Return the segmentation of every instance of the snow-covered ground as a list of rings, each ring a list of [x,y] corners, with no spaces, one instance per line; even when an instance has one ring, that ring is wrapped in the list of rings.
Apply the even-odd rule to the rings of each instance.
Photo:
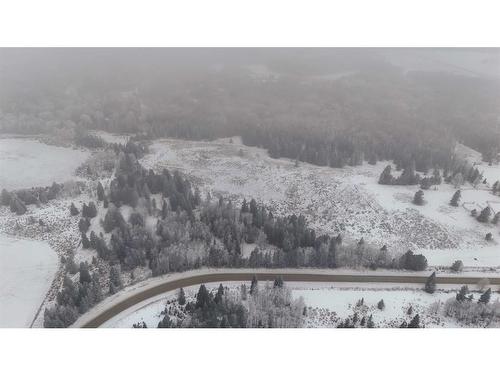
[[[0,189],[4,188],[8,190],[23,188],[29,188],[35,186],[46,186],[51,185],[54,181],[60,183],[66,181],[73,175],[75,170],[90,154],[90,152],[63,147],[48,145],[32,139],[22,138],[0,138]]]
[[[178,291],[174,290],[154,297],[140,303],[122,312],[103,324],[101,328],[131,328],[136,323],[145,322],[148,327],[152,328],[156,328],[160,320],[162,320],[161,312],[165,309],[166,301],[176,298]],[[194,296],[200,286],[191,286],[184,289],[187,297]],[[206,285],[209,290],[217,288],[219,284],[217,283],[210,283]],[[236,283],[227,283],[229,285],[240,285]]]
[[[379,246],[386,244],[395,255],[409,249],[426,254],[431,266],[449,266],[456,260],[461,259],[467,267],[500,267],[500,236],[496,227],[492,224],[479,223],[469,214],[472,208],[480,209],[489,204],[494,211],[500,208],[500,198],[492,195],[486,185],[481,185],[476,189],[469,185],[462,187],[462,206],[455,208],[448,204],[456,188],[446,183],[425,191],[425,206],[416,206],[410,202],[419,186],[387,186],[378,184],[378,178],[388,162],[337,169],[301,163],[296,167],[294,161],[286,159],[271,159],[263,149],[243,146],[237,137],[209,142],[202,142],[166,139],[154,142],[150,148],[151,152],[141,160],[145,167],[160,170],[165,167],[182,170],[200,185],[203,191],[228,196],[238,202],[245,198],[253,198],[267,205],[277,214],[304,214],[313,228],[320,233],[341,234],[354,241],[362,237],[369,243]],[[462,146],[462,151],[467,149],[491,183],[500,179],[500,167],[480,164],[474,151]],[[494,242],[487,242],[484,237],[490,231],[493,235]]]
[[[308,309],[305,326],[314,328],[329,327],[335,327],[347,318],[352,318],[353,314],[357,312],[360,319],[372,315],[375,325],[379,327],[397,327],[404,321],[409,322],[415,314],[420,314],[421,323],[427,327],[456,327],[461,326],[458,322],[435,311],[432,307],[441,306],[449,299],[455,297],[457,286],[449,288],[439,289],[433,294],[425,293],[418,285],[402,288],[394,284],[380,285],[374,285],[319,283],[303,283],[293,282],[286,285],[292,289],[292,297],[297,298],[302,297]],[[163,317],[162,313],[168,301],[173,301],[176,297],[178,291],[171,291],[146,300],[124,311],[105,323],[102,327],[111,328],[130,328],[135,323],[145,322],[149,328],[155,328]],[[199,285],[184,288],[187,297],[194,297]],[[238,288],[242,283],[236,282],[222,284],[230,288]],[[216,290],[218,283],[205,284],[209,290]],[[386,307],[382,311],[376,306],[382,298]],[[361,298],[365,301],[362,306],[356,305]],[[413,311],[411,316],[407,314],[411,305]],[[474,293],[476,298],[479,293]]]
[[[0,327],[29,327],[52,282],[55,273],[58,267],[58,256],[46,242],[20,239],[0,234]]]
[[[456,290],[451,289],[439,290],[432,294],[428,294],[420,288],[402,288],[395,286],[382,288],[375,286],[344,287],[332,285],[328,286],[315,286],[310,283],[303,285],[292,285],[292,294],[295,298],[302,297],[309,311],[305,326],[312,327],[336,327],[341,319],[351,318],[357,311],[360,317],[372,315],[375,325],[381,327],[398,327],[405,319],[408,323],[415,314],[419,314],[423,324],[428,327],[438,327],[442,326],[451,327],[458,325],[453,320],[442,317],[437,318],[430,313],[429,308],[434,303],[442,303],[455,296]],[[378,302],[383,299],[386,307],[381,311],[377,306]],[[407,313],[411,305],[414,314],[409,317]],[[357,302],[361,299],[365,300],[363,306],[357,306]]]
[[[129,135],[115,134],[110,133],[103,131],[95,131],[94,134],[100,137],[105,141],[109,143],[111,143],[126,144],[128,141],[130,137]]]
[[[77,226],[78,218],[69,215],[69,205],[73,202],[80,208],[83,201],[88,201],[89,197],[84,194],[75,198],[63,197],[39,206],[28,205],[26,214],[19,216],[10,212],[9,207],[0,206],[0,326],[5,325],[16,327],[29,326],[42,303],[54,298],[63,276],[62,268],[58,266],[60,257],[67,256],[77,245],[80,239]],[[74,179],[74,171],[90,154],[89,152],[62,147],[48,145],[29,138],[13,138],[0,138],[0,187],[8,190],[51,185],[54,181],[59,183]],[[43,312],[34,322],[34,326],[42,325]]]

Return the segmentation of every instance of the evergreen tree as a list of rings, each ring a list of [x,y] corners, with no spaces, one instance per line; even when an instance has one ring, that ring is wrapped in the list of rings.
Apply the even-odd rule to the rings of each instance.
[[[163,220],[167,217],[168,211],[168,206],[166,201],[164,199],[163,201],[161,213],[161,217]]]
[[[111,232],[114,228],[122,227],[125,223],[125,219],[123,217],[121,213],[117,208],[112,205],[107,211],[102,225],[105,232],[107,233]]]
[[[252,295],[258,292],[258,281],[255,275],[254,275],[251,282],[250,293]]]
[[[424,203],[424,193],[422,190],[418,190],[415,194],[413,199],[413,203],[416,205],[423,205]]]
[[[456,299],[458,302],[462,302],[466,300],[466,296],[469,292],[469,290],[467,286],[466,285],[462,286],[458,293],[457,292]]]
[[[451,267],[452,271],[456,272],[460,272],[462,271],[464,266],[462,261],[460,260],[456,260],[452,265]]]
[[[79,210],[77,208],[74,204],[75,203],[71,203],[70,208],[70,214],[73,216],[75,216],[79,214]]]
[[[79,279],[80,283],[89,283],[92,281],[91,276],[89,272],[87,263],[85,262],[81,262],[80,264],[79,275]]]
[[[420,189],[427,190],[431,188],[432,182],[430,178],[425,178],[421,181],[420,188]]]
[[[377,307],[380,310],[384,310],[385,308],[385,304],[383,299],[382,299],[378,302]]]
[[[240,288],[240,297],[242,301],[246,301],[247,299],[247,289],[246,284],[242,284]]]
[[[91,201],[87,206],[85,203],[84,203],[82,207],[82,216],[86,217],[87,218],[94,218],[97,214],[97,209],[94,202]]]
[[[500,211],[496,213],[493,218],[491,222],[491,223],[495,224],[499,224],[498,223],[500,219]]]
[[[491,288],[488,288],[480,297],[478,301],[478,303],[481,303],[488,304],[491,298]]]
[[[82,246],[85,250],[86,249],[90,248],[91,245],[89,240],[85,232],[81,232],[81,238]]]
[[[207,307],[210,303],[210,295],[204,284],[201,284],[199,288],[198,292],[196,296],[196,308],[202,308]]]
[[[389,165],[387,165],[381,174],[379,178],[379,184],[388,185],[389,185],[393,184],[394,180],[394,178],[391,173],[391,166]]]
[[[164,318],[159,322],[157,328],[173,328],[174,326],[174,324],[168,314],[165,314]]]
[[[180,306],[185,305],[186,301],[185,293],[183,289],[184,288],[180,288],[178,295],[178,297],[177,299]]]
[[[410,306],[407,311],[407,315],[411,315],[409,316],[413,315],[413,308],[410,304]]]
[[[0,201],[1,201],[1,204],[6,206],[10,205],[11,195],[6,189],[2,189]]]
[[[105,192],[103,186],[100,181],[99,181],[97,185],[97,196],[99,201],[103,201],[105,197]]]
[[[425,288],[424,289],[427,293],[432,294],[435,292],[436,288],[436,274],[434,271],[428,278],[425,284]]]
[[[214,299],[214,302],[218,304],[221,302],[222,302],[222,298],[224,294],[224,288],[222,284],[220,284],[217,291],[216,295]]]
[[[45,190],[41,192],[40,191],[39,198],[40,203],[44,204],[48,203],[48,194]]]
[[[14,194],[11,196],[10,203],[10,208],[11,212],[15,212],[18,215],[22,215],[26,213],[27,211],[26,205]]]
[[[242,213],[246,213],[250,211],[249,210],[248,204],[246,200],[247,199],[244,199],[242,204],[241,211]]]
[[[274,288],[280,288],[284,286],[284,282],[282,276],[278,276],[274,281]]]
[[[477,218],[478,221],[481,222],[485,223],[489,222],[489,221],[491,214],[491,210],[489,206],[486,206],[481,212],[479,216]]]
[[[78,225],[80,232],[85,233],[87,232],[90,226],[90,222],[88,218],[81,218]]]
[[[428,263],[426,257],[421,254],[416,255],[409,249],[405,254],[403,254],[399,260],[400,266],[401,268],[409,270],[421,271],[426,269]]]
[[[372,315],[370,315],[367,322],[366,327],[369,328],[374,328],[375,326],[374,324]]]
[[[109,280],[110,278],[110,293],[113,294],[117,291],[123,288],[123,281],[122,281],[120,265],[111,266]]]
[[[493,185],[492,187],[492,191],[494,195],[496,195],[500,188],[500,181],[497,180]]]
[[[133,226],[145,227],[144,226],[144,219],[142,215],[138,212],[134,212],[130,215],[129,219],[129,223]]]
[[[461,199],[461,191],[459,190],[457,190],[454,194],[451,200],[450,201],[450,205],[456,207],[458,207],[460,199]]]
[[[493,233],[489,232],[485,235],[485,240],[488,241],[492,241],[493,239],[492,234]]]
[[[420,328],[420,318],[418,313],[417,315],[415,315],[413,319],[412,319],[408,325],[408,328]]]
[[[359,319],[359,316],[357,312],[355,312],[353,316],[352,321],[354,326],[356,325]]]
[[[79,272],[79,268],[76,264],[73,256],[70,256],[67,260],[66,266],[66,270],[72,275],[77,274],[75,273]]]

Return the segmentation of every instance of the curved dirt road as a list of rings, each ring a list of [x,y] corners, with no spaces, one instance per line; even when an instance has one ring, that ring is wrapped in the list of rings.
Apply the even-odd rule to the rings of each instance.
[[[238,270],[241,272],[212,271],[208,271],[204,274],[200,274],[174,280],[165,280],[165,282],[137,292],[124,300],[116,302],[90,319],[78,325],[83,328],[96,328],[116,315],[125,310],[145,300],[163,293],[180,288],[204,283],[238,281],[250,281],[255,274],[259,281],[273,280],[279,276],[283,277],[284,281],[295,282],[341,282],[364,283],[387,283],[410,284],[424,284],[428,276],[402,275],[385,275],[343,274],[335,274],[315,273],[312,271],[307,273],[295,272],[257,272]],[[449,276],[437,276],[436,279],[437,284],[455,284],[459,285],[470,284],[476,284],[485,277]],[[488,278],[490,285],[500,285],[500,278]]]

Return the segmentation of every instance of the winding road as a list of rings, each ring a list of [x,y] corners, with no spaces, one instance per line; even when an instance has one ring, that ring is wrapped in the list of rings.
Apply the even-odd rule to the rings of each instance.
[[[255,274],[259,281],[273,280],[280,275],[285,281],[292,282],[328,282],[373,283],[420,284],[424,284],[428,275],[413,275],[397,274],[391,275],[383,274],[350,274],[326,273],[319,271],[310,270],[306,272],[292,271],[265,271],[245,270],[240,269],[236,272],[232,272],[217,270],[207,270],[203,273],[161,281],[150,286],[146,285],[128,296],[108,303],[110,304],[101,309],[94,309],[76,322],[72,327],[96,328],[123,311],[143,301],[161,294],[180,288],[205,283],[239,281],[250,281]],[[447,276],[442,275],[436,277],[437,284],[458,285],[473,285],[485,278],[478,276]],[[488,278],[490,285],[500,285],[500,277]],[[107,303],[106,299],[103,303]]]

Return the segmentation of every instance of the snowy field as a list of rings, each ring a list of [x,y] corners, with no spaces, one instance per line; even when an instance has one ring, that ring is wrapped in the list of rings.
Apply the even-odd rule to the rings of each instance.
[[[29,188],[35,186],[46,186],[51,185],[54,181],[60,183],[66,181],[73,175],[75,170],[91,153],[85,151],[62,147],[48,145],[35,140],[24,138],[0,138],[0,189],[4,188],[8,190],[23,188]]]
[[[314,287],[310,285],[294,286],[291,294],[296,298],[302,297],[309,311],[305,326],[313,328],[320,327],[336,327],[339,321],[353,316],[356,311],[360,317],[372,315],[375,325],[379,327],[398,327],[404,320],[408,321],[414,316],[408,316],[407,312],[411,305],[414,314],[420,314],[421,322],[427,327],[452,327],[457,325],[453,320],[435,316],[430,312],[430,306],[434,303],[442,303],[455,296],[457,290],[440,290],[433,294],[426,293],[420,288],[411,289],[394,286],[381,289],[363,286],[363,288],[331,286]],[[385,308],[381,311],[377,306],[378,302],[384,300]],[[357,302],[363,298],[364,306],[357,306]]]
[[[114,143],[123,144],[123,145],[127,143],[130,137],[130,136],[126,135],[122,135],[110,133],[102,131],[95,131],[94,134],[100,137],[105,141],[109,143]]]
[[[164,167],[181,170],[202,186],[203,191],[228,196],[237,201],[253,198],[267,205],[277,214],[304,214],[313,228],[319,233],[342,234],[351,240],[358,240],[362,237],[369,243],[379,246],[386,244],[395,255],[409,249],[425,254],[432,266],[449,266],[456,260],[461,259],[467,268],[500,267],[500,237],[497,228],[492,224],[480,223],[469,215],[472,208],[481,209],[488,204],[495,210],[500,208],[500,198],[491,194],[486,184],[475,189],[468,185],[462,187],[462,206],[455,208],[448,204],[455,190],[450,184],[443,184],[424,192],[425,206],[417,206],[411,203],[414,194],[418,190],[418,186],[386,186],[377,184],[378,179],[387,162],[340,169],[321,167],[303,163],[296,167],[294,161],[283,159],[270,159],[265,150],[241,145],[238,138],[201,142],[166,139],[152,143],[151,152],[140,161],[145,167],[160,170]],[[469,157],[474,159],[491,184],[500,178],[500,167],[483,165],[475,152],[462,146],[462,150],[469,150]],[[493,235],[494,242],[487,242],[484,237],[490,231]]]
[[[441,305],[450,298],[454,298],[457,292],[456,287],[449,289],[439,289],[432,295],[425,292],[417,286],[410,286],[406,288],[401,288],[394,284],[384,285],[358,286],[352,284],[312,283],[287,283],[288,287],[292,289],[293,298],[303,298],[308,310],[305,322],[305,327],[316,328],[329,328],[336,327],[339,323],[357,312],[360,317],[372,315],[376,327],[398,327],[403,320],[410,321],[414,314],[419,314],[421,318],[421,323],[428,327],[456,327],[461,326],[453,319],[434,312],[433,306]],[[162,313],[168,300],[173,301],[176,297],[178,291],[172,291],[147,300],[124,311],[104,324],[104,328],[131,328],[134,323],[145,322],[149,328],[155,328],[163,317]],[[193,286],[184,289],[187,297],[194,297],[200,286]],[[242,283],[224,283],[225,287],[238,288]],[[205,284],[209,290],[216,291],[218,283]],[[386,307],[382,310],[378,309],[377,304],[383,298]],[[365,300],[363,306],[357,306],[357,302],[361,299]],[[412,316],[408,316],[407,312],[411,305],[413,311]]]
[[[66,256],[77,245],[80,238],[77,227],[78,218],[69,216],[68,208],[72,200],[80,207],[82,199],[89,200],[83,195],[76,199],[70,198],[57,199],[40,206],[28,205],[26,215],[18,216],[10,212],[9,207],[0,206],[0,326],[28,327],[48,294],[52,299],[56,293],[63,275],[59,267],[58,257]],[[91,154],[86,151],[48,145],[29,138],[0,138],[0,188],[15,189],[50,185],[54,182],[65,182],[74,178],[74,170]],[[41,326],[43,314],[39,314],[33,326]],[[38,220],[44,221],[42,226]]]
[[[29,327],[51,284],[54,274],[58,267],[58,256],[46,242],[18,239],[0,234],[0,327]]]

